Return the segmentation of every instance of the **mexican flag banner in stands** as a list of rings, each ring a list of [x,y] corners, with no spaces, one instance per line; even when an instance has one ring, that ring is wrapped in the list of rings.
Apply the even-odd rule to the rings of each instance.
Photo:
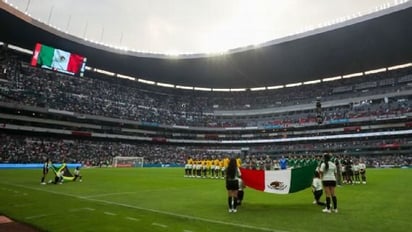
[[[300,191],[307,188],[311,186],[315,169],[316,169],[316,164],[306,166],[297,168],[292,168],[284,170],[272,170],[268,171],[264,170],[253,170],[241,168],[241,173],[242,179],[245,185],[260,191],[277,194],[287,194]]]
[[[55,70],[64,72],[72,74],[77,74],[81,71],[84,61],[85,63],[85,58],[79,55],[58,49],[38,43],[37,42],[32,59],[31,65],[35,66],[38,65]]]

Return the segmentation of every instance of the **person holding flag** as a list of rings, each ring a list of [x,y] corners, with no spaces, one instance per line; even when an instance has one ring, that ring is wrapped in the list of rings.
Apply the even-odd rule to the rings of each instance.
[[[331,162],[331,157],[328,153],[324,154],[324,161],[321,165],[319,170],[322,181],[322,183],[324,187],[326,198],[326,208],[322,210],[322,212],[329,213],[331,213],[331,199],[332,197],[333,207],[333,212],[337,213],[338,212],[337,205],[337,198],[335,193],[336,181],[336,176],[337,170],[336,166],[334,162]]]
[[[238,195],[239,183],[238,179],[240,176],[240,171],[238,167],[237,168],[237,163],[235,158],[231,158],[228,163],[228,165],[226,169],[226,187],[228,194],[228,199],[229,213],[233,212],[236,213],[237,211],[237,199]]]
[[[241,178],[239,176],[238,180],[239,188],[238,187],[237,202],[237,206],[240,206],[242,203],[244,196],[244,190],[245,186]]]
[[[49,158],[47,158],[45,162],[43,164],[42,173],[41,184],[44,185],[46,184],[45,179],[48,173],[50,165],[51,165],[51,162]]]
[[[55,172],[55,178],[54,182],[51,183],[58,184],[62,184],[64,180],[63,177],[64,179],[64,169],[60,169],[62,170],[57,170],[59,171]]]
[[[315,171],[312,183],[312,189],[313,195],[315,200],[314,200],[313,204],[317,204],[323,206],[327,205],[325,203],[320,201],[320,199],[323,194],[323,189],[322,182],[320,178],[320,175],[318,171]]]
[[[74,171],[74,177],[73,181],[77,181],[75,180],[79,179],[79,182],[82,182],[82,175],[80,173],[80,166],[77,166]]]

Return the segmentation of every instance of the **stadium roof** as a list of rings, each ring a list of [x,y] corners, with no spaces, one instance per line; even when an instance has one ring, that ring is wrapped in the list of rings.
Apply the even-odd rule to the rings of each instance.
[[[249,88],[265,86],[274,86],[307,81],[360,72],[411,62],[412,56],[412,3],[408,2],[382,11],[336,24],[317,29],[301,34],[269,42],[258,47],[251,46],[232,50],[225,54],[212,56],[206,56],[200,54],[174,57],[161,55],[138,53],[111,47],[82,39],[65,33],[36,20],[0,1],[0,42],[12,44],[27,49],[33,49],[37,42],[86,56],[88,58],[87,65],[91,67],[138,78],[175,85],[217,88]]]

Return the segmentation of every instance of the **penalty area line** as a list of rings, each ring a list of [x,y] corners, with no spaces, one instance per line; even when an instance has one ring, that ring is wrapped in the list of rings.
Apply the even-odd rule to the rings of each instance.
[[[17,187],[33,190],[45,192],[74,198],[81,199],[87,201],[105,203],[109,205],[123,206],[124,207],[134,209],[150,212],[181,218],[194,220],[217,224],[242,228],[257,230],[263,231],[280,232],[288,232],[288,231],[262,227],[260,227],[244,224],[234,223],[223,221],[205,218],[187,215],[166,211],[136,206],[122,203],[90,198],[86,198],[81,196],[49,190],[42,188],[37,188],[16,184],[5,182],[1,183]]]
[[[86,196],[82,196],[82,198],[87,198],[85,199],[91,198],[95,198],[108,196],[123,195],[130,194],[134,194],[137,192],[118,192],[114,193],[100,194]]]

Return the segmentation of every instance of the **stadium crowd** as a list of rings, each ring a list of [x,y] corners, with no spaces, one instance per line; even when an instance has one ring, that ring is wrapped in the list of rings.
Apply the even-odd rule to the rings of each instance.
[[[53,162],[81,163],[87,166],[92,166],[111,165],[112,161],[115,156],[129,156],[144,157],[144,164],[171,164],[183,166],[189,158],[200,161],[206,159],[227,157],[228,156],[242,157],[244,164],[251,168],[257,169],[265,166],[269,157],[275,164],[283,155],[291,160],[306,159],[309,157],[316,157],[322,154],[314,152],[302,155],[291,154],[285,149],[284,153],[269,156],[268,149],[262,150],[262,147],[256,148],[252,148],[247,155],[241,153],[239,150],[231,149],[222,150],[218,148],[168,145],[164,144],[160,145],[141,143],[131,143],[107,141],[99,141],[80,139],[61,139],[49,137],[39,137],[20,135],[0,134],[0,163],[42,163],[46,158],[50,158]],[[412,163],[412,156],[402,155],[394,151],[392,155],[381,155],[365,154],[352,157],[344,154],[335,154],[339,159],[348,158],[356,160],[363,159],[368,167],[383,167],[388,165],[399,166],[410,166]],[[292,146],[289,151],[294,149]]]
[[[412,70],[393,71],[387,73],[368,76],[368,82],[362,82],[355,78],[343,79],[339,81],[326,82],[315,85],[306,85],[294,87],[293,94],[289,94],[291,89],[287,88],[270,91],[244,92],[233,93],[192,91],[176,90],[165,88],[160,92],[159,87],[154,88],[140,83],[123,80],[116,78],[87,78],[73,77],[33,67],[16,59],[11,58],[3,59],[1,63],[3,70],[0,83],[0,101],[17,103],[25,105],[42,107],[79,113],[95,115],[168,125],[177,125],[211,127],[274,125],[298,123],[316,122],[316,114],[312,112],[287,112],[253,118],[223,117],[215,116],[214,110],[260,109],[308,103],[312,103],[317,96],[322,96],[323,101],[336,99],[365,96],[365,101],[357,102],[344,106],[324,108],[324,120],[334,120],[376,116],[383,117],[390,115],[398,116],[411,111],[411,102],[406,98],[394,99],[390,100],[368,101],[367,96],[400,91],[411,88],[404,83],[412,82]]]
[[[144,162],[148,164],[183,164],[185,161],[185,155],[178,149],[172,147],[143,144],[130,144],[119,142],[98,141],[59,139],[48,137],[39,138],[20,135],[11,135],[1,134],[0,137],[0,162],[5,163],[42,163],[46,158],[50,158],[53,162],[60,162],[64,160],[68,163],[81,163],[88,166],[97,166],[111,164],[113,157],[118,156],[137,156],[145,158]]]

